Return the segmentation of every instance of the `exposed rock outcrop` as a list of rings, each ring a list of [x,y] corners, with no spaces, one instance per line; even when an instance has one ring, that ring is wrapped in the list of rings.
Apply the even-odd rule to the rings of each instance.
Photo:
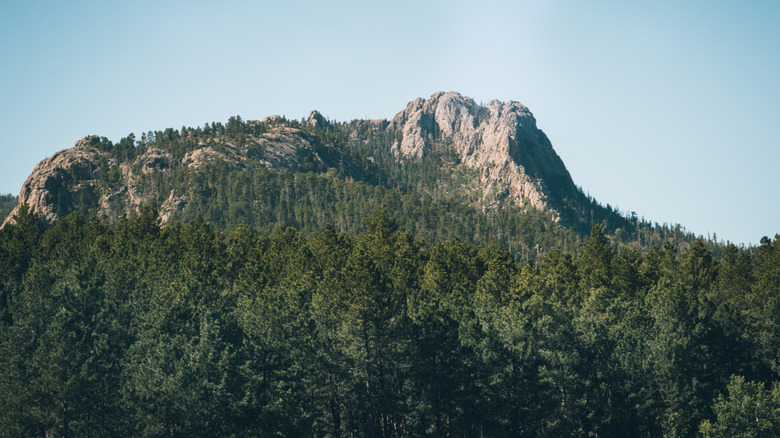
[[[563,186],[567,190],[574,190],[574,185],[568,172],[544,133],[537,128],[535,119],[528,108],[515,101],[503,102],[494,100],[483,106],[455,92],[439,92],[426,99],[418,98],[410,103],[392,119],[388,127],[401,130],[402,140],[393,146],[397,157],[419,158],[423,156],[437,138],[443,138],[453,145],[462,164],[482,171],[480,183],[488,197],[506,191],[519,206],[525,198],[537,209],[549,208],[549,185]]]
[[[306,124],[315,129],[320,129],[324,127],[326,123],[326,121],[322,114],[315,110],[313,110],[310,114]]]
[[[228,162],[235,165],[238,161],[236,157],[229,157],[227,154],[217,151],[211,146],[205,146],[203,147],[189,152],[185,154],[182,160],[182,165],[192,169],[197,169],[216,161]]]
[[[140,167],[141,171],[146,174],[157,172],[167,173],[171,167],[172,155],[168,152],[155,147],[151,147],[146,151],[136,161]]]
[[[162,223],[166,223],[179,211],[183,210],[186,206],[188,202],[188,197],[185,195],[176,196],[174,191],[172,190],[167,198],[160,207],[159,212],[159,216]]]
[[[282,121],[283,120],[281,116],[279,115],[272,115],[265,117],[262,121],[262,123],[277,123]]]
[[[94,201],[96,197],[96,190],[92,185],[83,182],[87,180],[94,180],[99,170],[96,164],[102,158],[108,163],[116,164],[111,157],[93,146],[100,140],[98,136],[88,136],[77,141],[73,148],[60,151],[39,163],[24,183],[22,187],[19,199],[20,203],[9,215],[2,224],[12,221],[20,206],[25,203],[46,222],[55,222],[59,216],[72,210],[77,203],[87,200]]]

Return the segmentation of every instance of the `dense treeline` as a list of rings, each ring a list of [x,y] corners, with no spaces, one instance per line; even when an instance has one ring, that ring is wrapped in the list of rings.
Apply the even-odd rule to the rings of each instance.
[[[250,172],[232,170],[223,165],[212,165],[205,171],[185,172],[160,182],[162,192],[190,189],[193,193],[185,209],[174,216],[176,220],[186,222],[200,218],[222,230],[228,230],[240,223],[249,226],[264,234],[269,234],[279,227],[291,227],[308,236],[330,223],[340,232],[358,234],[364,230],[364,220],[372,210],[384,206],[397,217],[400,226],[426,242],[437,242],[458,238],[468,243],[495,242],[503,244],[524,261],[537,259],[541,250],[554,247],[579,249],[585,240],[582,236],[551,221],[549,212],[537,210],[531,206],[521,209],[511,206],[500,206],[484,213],[475,207],[455,199],[437,200],[427,195],[408,194],[381,186],[342,178],[334,173],[295,172],[260,169]]]
[[[10,194],[5,195],[0,195],[0,224],[6,218],[17,204],[19,198]]]
[[[0,433],[4,436],[466,436],[780,436],[780,328],[780,236],[763,240],[753,253],[726,247],[717,261],[700,241],[681,253],[670,244],[645,253],[626,247],[617,252],[597,226],[578,255],[552,249],[540,263],[520,264],[501,246],[478,247],[455,240],[425,246],[381,209],[367,215],[363,233],[350,236],[329,225],[307,236],[285,227],[266,235],[243,225],[223,232],[200,220],[163,227],[151,208],[111,226],[73,214],[47,230],[24,208],[13,225],[0,229]]]

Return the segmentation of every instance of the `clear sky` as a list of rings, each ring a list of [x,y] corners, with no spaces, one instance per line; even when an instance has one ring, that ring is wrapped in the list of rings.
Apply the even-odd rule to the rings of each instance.
[[[330,2],[314,1],[135,1],[129,2],[83,1],[2,1],[0,9],[0,193],[17,193],[36,163],[91,133],[116,141],[130,133],[200,125],[238,115],[247,120],[277,114],[299,119],[315,108],[332,120],[345,121],[357,118],[390,118],[414,98],[452,89],[485,103],[492,99],[520,101],[531,109],[578,185],[600,201],[660,223],[679,223],[696,234],[716,233],[719,240],[756,244],[762,236],[780,233],[780,34],[780,1],[760,1],[456,1]]]

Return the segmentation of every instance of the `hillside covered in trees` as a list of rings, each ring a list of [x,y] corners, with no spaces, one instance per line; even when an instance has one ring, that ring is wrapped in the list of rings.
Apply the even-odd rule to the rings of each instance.
[[[266,235],[281,227],[291,227],[308,236],[330,223],[340,232],[360,234],[366,214],[380,207],[388,208],[403,229],[429,244],[456,238],[475,245],[494,243],[509,249],[521,261],[537,261],[552,248],[579,252],[592,227],[599,224],[611,244],[632,246],[644,252],[670,240],[681,249],[688,248],[696,238],[679,225],[660,225],[596,202],[576,186],[528,109],[515,102],[493,102],[484,106],[456,93],[437,93],[427,100],[417,99],[391,120],[330,121],[314,111],[308,120],[295,121],[274,115],[261,121],[246,121],[234,116],[225,124],[213,123],[128,136],[116,143],[93,135],[41,162],[24,185],[17,205],[27,204],[49,225],[75,211],[111,224],[149,204],[159,210],[163,223],[192,221],[199,218],[224,231],[243,223]],[[707,247],[718,254],[721,246],[707,241]]]
[[[14,196],[10,194],[0,195],[0,219],[5,219],[18,204],[18,197]]]
[[[537,262],[519,263],[504,247],[469,244],[453,238],[426,245],[384,209],[366,213],[361,233],[348,234],[326,225],[307,234],[283,227],[269,234],[241,224],[224,232],[200,219],[161,226],[157,212],[149,208],[112,225],[73,213],[47,228],[24,206],[0,235],[0,436],[325,436],[330,437],[481,436],[717,436],[780,436],[780,236],[764,240],[752,252],[726,246],[717,260],[700,240],[681,251],[671,243],[642,252],[629,246],[614,246],[596,226],[578,254],[554,249]]]

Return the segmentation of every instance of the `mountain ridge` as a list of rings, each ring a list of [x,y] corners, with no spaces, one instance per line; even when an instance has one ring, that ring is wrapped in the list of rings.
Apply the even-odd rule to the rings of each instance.
[[[332,122],[315,110],[299,121],[271,115],[259,121],[231,117],[225,125],[213,122],[200,127],[144,133],[139,140],[132,134],[115,144],[105,138],[93,135],[78,140],[75,145],[40,162],[23,185],[17,206],[2,224],[11,222],[20,205],[26,204],[49,225],[74,211],[112,223],[137,213],[144,204],[157,207],[162,223],[202,217],[227,228],[241,222],[271,230],[278,225],[313,230],[332,222],[342,231],[359,231],[366,209],[391,203],[400,215],[414,217],[412,229],[433,240],[456,237],[469,241],[487,239],[529,253],[549,239],[544,233],[556,235],[555,239],[580,246],[593,225],[601,225],[616,242],[661,243],[671,236],[678,241],[691,241],[693,236],[678,228],[653,231],[651,226],[600,205],[577,188],[564,164],[528,108],[518,102],[493,100],[484,106],[456,92],[438,92],[427,98],[414,99],[391,119]],[[460,228],[451,222],[465,222]]]
[[[442,135],[453,141],[461,162],[471,168],[485,170],[479,182],[488,186],[487,195],[509,189],[513,202],[521,206],[524,198],[538,209],[548,208],[548,193],[524,171],[528,167],[544,181],[551,175],[565,179],[572,188],[571,177],[544,134],[536,128],[535,119],[526,107],[514,101],[504,103],[494,100],[486,106],[479,106],[471,99],[454,92],[437,92],[428,99],[417,98],[411,102],[392,119],[373,121],[374,129],[399,130],[402,137],[391,146],[394,154],[400,159],[419,159],[431,145],[435,136]],[[343,163],[345,156],[322,156],[323,146],[299,129],[279,125],[279,116],[269,116],[261,122],[253,121],[247,122],[253,134],[250,141],[253,145],[240,150],[232,143],[223,144],[222,152],[215,150],[211,141],[201,141],[198,148],[187,152],[181,160],[180,165],[195,168],[216,160],[236,166],[260,148],[267,152],[258,162],[268,168],[297,170],[299,162],[309,158],[330,168],[347,165],[351,174],[361,172],[351,163]],[[52,196],[56,183],[67,181],[69,175],[74,180],[94,180],[95,172],[106,171],[96,164],[103,158],[109,167],[118,167],[130,184],[129,204],[137,208],[141,203],[132,188],[131,164],[119,163],[96,145],[104,141],[99,136],[91,135],[77,141],[74,147],[60,151],[40,162],[23,185],[19,200],[20,205],[26,203],[49,224],[59,219]],[[172,158],[170,153],[157,148],[149,148],[136,161],[145,173],[156,171],[165,173]],[[98,198],[101,209],[106,210],[105,203],[117,194],[98,190],[94,185],[74,187],[70,197],[78,196],[80,200]],[[327,121],[315,109],[305,124],[313,128],[321,128]],[[255,131],[262,123],[276,128],[258,135]],[[545,149],[541,160],[533,147],[528,147],[528,143]],[[531,158],[524,166],[519,163],[525,158]],[[328,158],[342,160],[336,163]]]

